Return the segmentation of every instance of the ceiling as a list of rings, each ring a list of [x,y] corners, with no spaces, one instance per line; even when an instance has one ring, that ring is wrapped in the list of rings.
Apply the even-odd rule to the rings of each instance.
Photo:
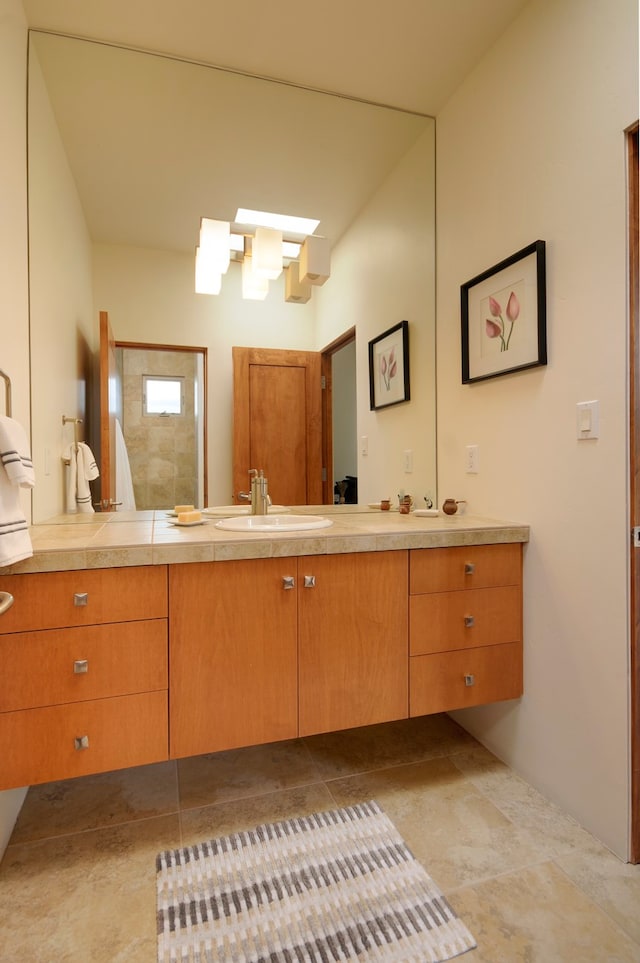
[[[435,116],[465,77],[524,6],[528,0],[385,0],[325,0],[321,2],[292,4],[289,0],[244,0],[239,4],[214,0],[116,0],[100,3],[77,0],[22,0],[29,26],[152,50],[365,99]]]
[[[368,0],[324,0],[323,4],[293,6],[286,0],[245,0],[240,4],[192,0],[112,0],[107,5],[78,0],[23,0],[30,28],[100,41],[88,43],[35,33],[38,57],[93,241],[194,252],[200,216],[232,220],[238,205],[320,218],[319,231],[335,244],[389,171],[393,169],[448,98],[527,0],[395,0],[394,5]],[[265,83],[243,73],[276,79],[285,83]],[[341,97],[327,97],[303,88],[339,93]],[[144,54],[139,51],[161,52],[174,59]]]

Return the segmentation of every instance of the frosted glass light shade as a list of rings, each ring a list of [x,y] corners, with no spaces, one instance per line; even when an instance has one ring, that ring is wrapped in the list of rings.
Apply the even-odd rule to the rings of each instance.
[[[230,261],[230,223],[202,217],[200,223],[199,247],[206,252],[211,268],[220,274],[224,274],[228,269]]]
[[[244,299],[257,300],[264,300],[268,293],[268,280],[260,277],[253,271],[252,256],[245,255],[242,265],[242,296]]]
[[[283,265],[282,261],[283,243],[283,236],[281,231],[263,227],[257,227],[253,238],[252,245],[253,273],[269,280],[276,280],[282,272]]]
[[[199,247],[196,249],[195,268],[195,292],[199,294],[217,295],[220,293],[222,280],[221,274],[212,265],[206,251]]]
[[[310,284],[301,282],[299,278],[299,263],[293,260],[285,271],[285,301],[295,303],[305,303],[310,300],[312,289]]]
[[[300,267],[299,276],[301,281],[314,285],[323,285],[330,275],[330,251],[328,238],[310,234],[303,242],[300,253]]]

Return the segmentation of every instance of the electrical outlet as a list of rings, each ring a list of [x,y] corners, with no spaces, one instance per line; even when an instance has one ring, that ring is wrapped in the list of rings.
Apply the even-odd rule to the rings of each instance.
[[[478,445],[468,445],[466,448],[466,465],[465,469],[466,473],[479,473],[479,449]]]

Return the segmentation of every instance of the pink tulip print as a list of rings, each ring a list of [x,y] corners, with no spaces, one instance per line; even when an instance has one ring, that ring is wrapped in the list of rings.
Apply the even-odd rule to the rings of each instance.
[[[491,317],[485,319],[485,332],[488,338],[493,339],[500,338],[500,352],[508,351],[514,328],[514,322],[518,319],[520,312],[520,304],[515,292],[511,289],[504,313],[506,320],[503,315],[503,309],[501,303],[491,295],[488,300]]]
[[[388,353],[382,353],[380,356],[380,375],[386,391],[391,391],[391,382],[397,373],[397,363],[395,355],[395,344]]]

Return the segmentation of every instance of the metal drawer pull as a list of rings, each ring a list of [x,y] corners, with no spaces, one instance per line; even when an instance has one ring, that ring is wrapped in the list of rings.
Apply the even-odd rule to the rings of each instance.
[[[84,750],[89,748],[89,738],[87,734],[83,736],[74,738],[74,748],[77,750]]]
[[[286,590],[292,590],[295,586],[295,578],[292,576],[284,576],[282,582],[283,580],[283,588]]]
[[[475,676],[472,674],[465,674],[464,677],[465,686],[473,686],[475,683]]]
[[[86,606],[88,603],[88,593],[74,593],[74,606]]]
[[[14,603],[14,597],[10,593],[2,591],[4,592],[0,592],[0,615],[7,611]]]
[[[468,616],[464,616],[464,624],[466,628],[469,628],[474,626],[474,616],[470,615],[466,615]]]
[[[304,587],[306,588],[315,587],[316,582],[315,581],[315,575],[304,575]]]
[[[466,562],[464,566],[464,575],[470,575],[474,574],[475,570],[475,563]]]
[[[88,660],[84,659],[80,660],[75,660],[73,666],[73,670],[75,674],[80,674],[88,672]]]

